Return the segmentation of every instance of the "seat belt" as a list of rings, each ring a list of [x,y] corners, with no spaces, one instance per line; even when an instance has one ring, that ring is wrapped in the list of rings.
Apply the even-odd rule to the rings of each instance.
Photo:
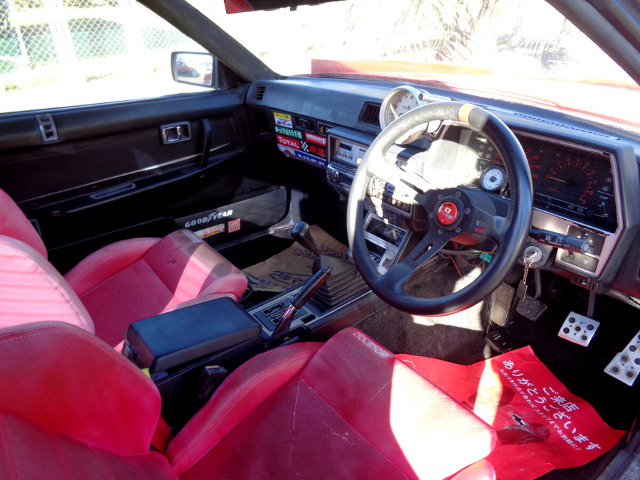
[[[163,453],[165,451],[172,436],[171,429],[161,416],[159,416],[158,423],[156,427],[155,431],[151,440],[151,446]]]

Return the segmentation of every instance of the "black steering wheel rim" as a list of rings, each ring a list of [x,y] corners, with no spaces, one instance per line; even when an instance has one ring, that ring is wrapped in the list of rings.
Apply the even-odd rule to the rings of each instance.
[[[365,281],[379,297],[392,306],[402,311],[417,315],[440,316],[452,314],[466,309],[483,300],[496,289],[515,264],[522,252],[530,230],[533,205],[533,187],[528,163],[522,147],[513,133],[500,119],[483,109],[474,105],[460,102],[439,102],[422,106],[408,112],[391,123],[372,143],[357,169],[350,191],[347,209],[347,228],[349,243],[355,263]],[[397,139],[416,128],[436,120],[461,124],[484,135],[493,143],[504,162],[510,183],[510,202],[508,215],[501,230],[498,250],[480,277],[461,290],[439,298],[419,298],[411,296],[398,289],[388,288],[370,258],[364,236],[364,207],[369,181],[372,176],[369,169],[373,162],[383,161],[384,155]],[[433,222],[429,221],[429,231],[434,227]]]

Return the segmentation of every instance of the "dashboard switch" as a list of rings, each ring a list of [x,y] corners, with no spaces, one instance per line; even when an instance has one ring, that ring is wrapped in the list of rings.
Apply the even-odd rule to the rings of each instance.
[[[565,261],[580,268],[591,272],[595,272],[598,264],[598,259],[584,254],[570,252],[565,250],[563,251],[561,256],[561,260]]]

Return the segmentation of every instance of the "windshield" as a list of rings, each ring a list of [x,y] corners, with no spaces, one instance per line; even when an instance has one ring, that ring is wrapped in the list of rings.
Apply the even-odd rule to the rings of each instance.
[[[640,106],[640,87],[587,37],[544,0],[350,0],[300,7],[295,11],[284,9],[227,15],[222,1],[190,0],[192,4],[239,41],[276,72],[285,75],[318,74],[347,77],[357,75],[378,76],[411,79],[460,91],[567,110],[595,114],[601,119],[637,130],[640,126],[633,104]]]

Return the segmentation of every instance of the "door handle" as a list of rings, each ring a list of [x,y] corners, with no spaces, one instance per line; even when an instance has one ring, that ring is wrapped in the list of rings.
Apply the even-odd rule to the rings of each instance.
[[[161,135],[163,144],[167,144],[176,143],[189,140],[191,138],[190,133],[190,127],[189,122],[178,122],[180,123],[170,124],[160,126]]]

